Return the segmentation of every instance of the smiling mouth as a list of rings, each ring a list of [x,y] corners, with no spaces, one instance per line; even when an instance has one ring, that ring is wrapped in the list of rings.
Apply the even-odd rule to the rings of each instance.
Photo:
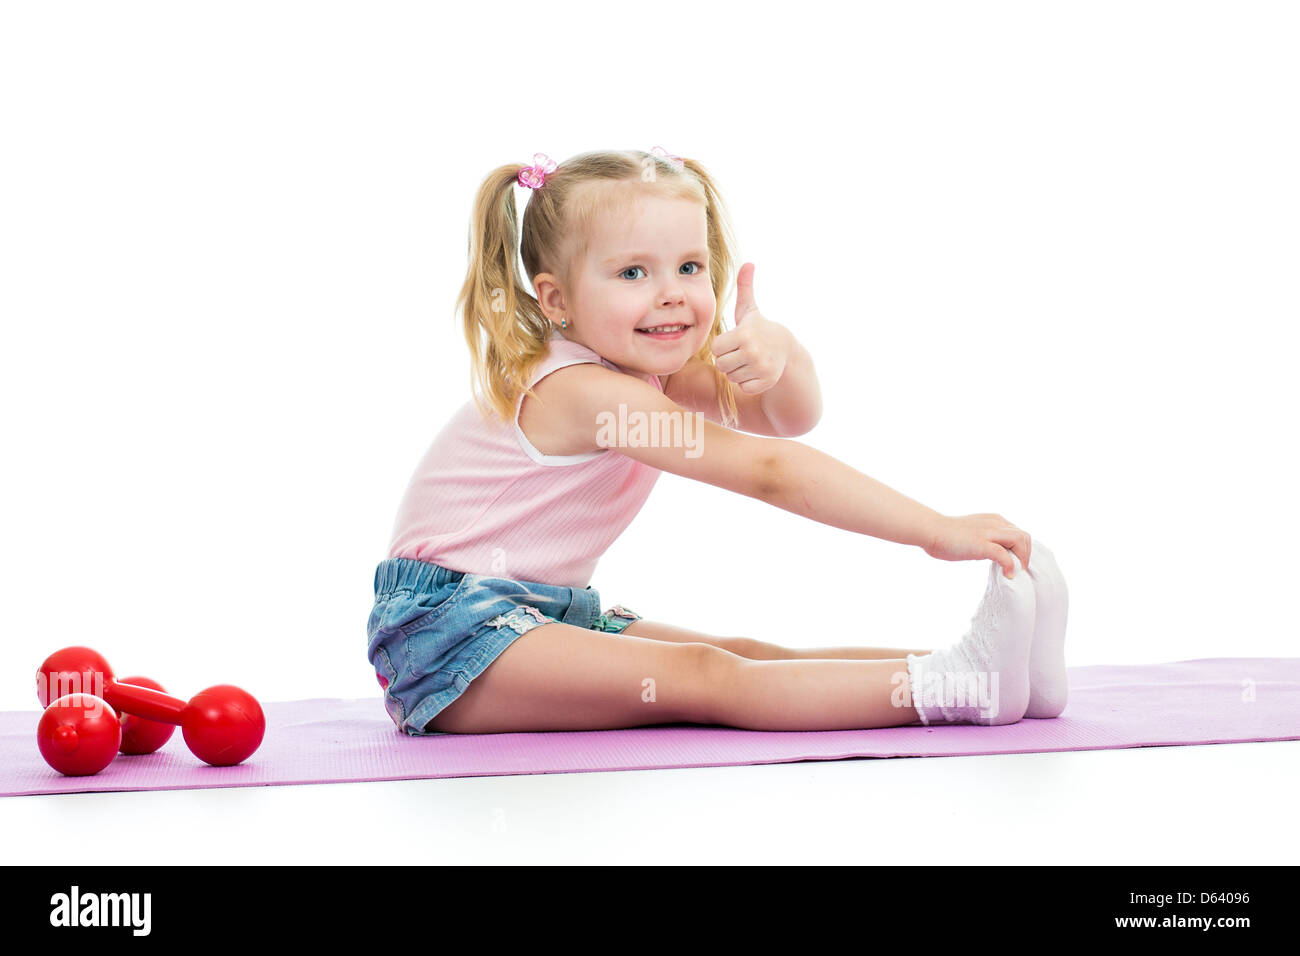
[[[677,325],[670,325],[640,328],[635,329],[639,332],[655,334],[658,333],[674,333],[686,330],[691,327],[689,324],[679,324]]]

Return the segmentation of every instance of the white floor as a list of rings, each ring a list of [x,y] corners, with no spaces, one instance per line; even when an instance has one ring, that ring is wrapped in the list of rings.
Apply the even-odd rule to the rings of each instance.
[[[881,864],[885,863],[1170,864],[1206,865],[1293,864],[1300,856],[1300,829],[1293,825],[1295,783],[1300,775],[1300,741],[971,757],[863,759],[696,769],[500,776],[366,783],[0,798],[0,835],[8,864],[49,864],[53,845],[68,865],[103,863],[99,847],[111,843],[117,864],[614,863],[618,864],[801,863]],[[83,846],[67,834],[95,834]]]

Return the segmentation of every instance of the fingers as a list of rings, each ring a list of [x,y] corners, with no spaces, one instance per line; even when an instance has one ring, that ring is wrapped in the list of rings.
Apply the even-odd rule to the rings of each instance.
[[[1029,551],[1027,541],[1027,535],[1025,541],[1009,541],[991,544],[988,554],[989,558],[996,561],[1002,566],[1005,576],[1009,579],[1014,578],[1015,566],[1012,555],[1019,559],[1021,569],[1027,571],[1029,563]]]
[[[1015,562],[1012,555],[1019,559],[1022,570],[1028,570],[1032,555],[1032,543],[1030,535],[997,513],[982,513],[965,516],[959,521],[968,522],[975,534],[985,540],[979,556],[999,563],[1006,578],[1013,579],[1015,574]]]
[[[998,563],[1002,568],[1004,576],[1010,580],[1014,577],[1014,563],[1011,557],[1011,552],[994,542],[990,542],[986,550],[985,557]]]
[[[1030,536],[1026,533],[1017,529],[1015,533],[1015,542],[1011,550],[1015,552],[1020,559],[1022,567],[1027,571],[1029,567],[1031,555],[1031,543]]]
[[[1000,529],[1000,533],[994,534],[993,539],[997,544],[1002,546],[1000,553],[1005,556],[1005,560],[1000,561],[1005,569],[1014,567],[1010,559],[1010,553],[1014,552],[1019,559],[1023,569],[1028,570],[1031,558],[1031,539],[1029,534],[1014,526],[999,515],[992,515],[991,517],[1005,523],[1007,527]],[[1008,572],[1007,577],[1013,576]]]
[[[1006,545],[1007,551],[1007,563],[1010,564],[1010,554],[1013,553],[1019,558],[1022,569],[1028,570],[1029,560],[1029,555],[1027,541],[1027,537],[1023,533],[1019,533],[1015,536],[1016,540]]]

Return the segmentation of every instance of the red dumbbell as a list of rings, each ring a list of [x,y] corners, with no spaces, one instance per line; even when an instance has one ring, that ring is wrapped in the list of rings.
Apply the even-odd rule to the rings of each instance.
[[[124,712],[120,716],[121,732],[120,753],[132,755],[143,755],[155,752],[165,744],[175,732],[176,725],[150,720]],[[152,688],[165,693],[166,689],[159,683],[147,677],[134,676],[121,679],[118,683],[130,684]],[[78,684],[86,688],[86,693],[93,693],[95,672],[91,669],[88,680],[65,681],[64,684]],[[45,696],[50,697],[75,692],[71,687],[58,688],[49,685]],[[69,672],[63,671],[62,675],[67,676]],[[38,680],[43,680],[43,671]],[[100,694],[105,688],[99,687]],[[38,684],[38,697],[41,688]],[[78,674],[83,678],[88,675]]]
[[[203,690],[187,703],[154,689],[136,684],[116,681],[106,660],[93,649],[78,646],[65,648],[49,656],[36,673],[38,697],[43,706],[48,706],[51,696],[80,691],[101,696],[115,711],[166,724],[180,726],[187,746],[200,759],[214,766],[234,765],[243,761],[259,747],[265,733],[265,717],[257,700],[242,689],[228,684],[217,685]]]

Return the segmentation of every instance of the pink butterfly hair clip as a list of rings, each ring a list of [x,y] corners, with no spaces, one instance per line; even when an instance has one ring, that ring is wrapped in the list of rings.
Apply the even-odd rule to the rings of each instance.
[[[674,156],[668,153],[660,146],[656,146],[652,148],[651,153],[663,159],[674,167],[679,173],[684,167],[684,163],[681,157]]]
[[[517,180],[521,186],[536,189],[544,185],[546,177],[557,169],[557,164],[544,153],[538,153],[533,156],[533,165],[524,167],[517,176]]]

